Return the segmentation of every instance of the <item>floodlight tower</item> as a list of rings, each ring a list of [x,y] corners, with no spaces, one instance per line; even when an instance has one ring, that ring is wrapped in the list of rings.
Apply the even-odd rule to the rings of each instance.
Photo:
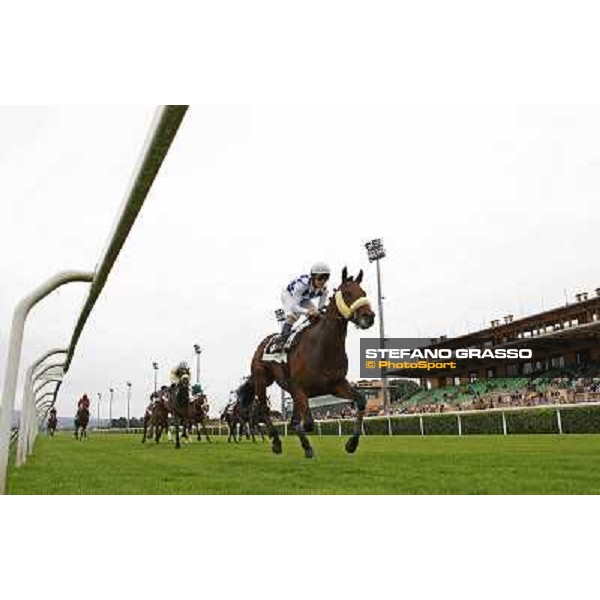
[[[202,350],[201,346],[198,344],[194,344],[194,349],[196,357],[196,384],[200,384],[200,357]]]
[[[127,388],[127,418],[126,416],[127,424],[127,431],[129,431],[130,427],[130,411],[131,391],[132,383],[129,381],[126,382]]]
[[[369,262],[376,262],[377,282],[378,308],[379,314],[379,328],[380,348],[385,348],[385,337],[383,307],[383,298],[381,287],[381,279],[380,260],[386,256],[382,240],[379,237],[366,243],[365,246],[367,250]],[[389,403],[388,384],[383,368],[382,370],[383,400],[384,411],[389,411]]]
[[[110,394],[109,401],[109,428],[112,428],[112,407],[114,396],[114,389],[111,387],[109,390]]]
[[[157,390],[157,377],[158,369],[159,367],[157,362],[153,362],[152,364],[154,372],[154,392],[158,391]]]
[[[101,405],[102,395],[99,391],[97,394],[98,398],[97,413],[97,422],[96,429],[100,429],[100,414],[101,416],[100,409]]]

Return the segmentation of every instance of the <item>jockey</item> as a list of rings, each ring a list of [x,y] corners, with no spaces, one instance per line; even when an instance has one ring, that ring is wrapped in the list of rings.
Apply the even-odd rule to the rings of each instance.
[[[90,402],[89,397],[88,399],[87,394],[84,394],[80,399],[78,402],[78,409],[84,408],[89,410]]]
[[[326,285],[331,273],[329,266],[322,262],[317,262],[311,267],[310,274],[302,275],[290,283],[282,292],[281,299],[285,312],[285,320],[281,334],[281,341],[287,338],[295,321],[302,315],[307,315],[318,318],[319,312],[326,304],[328,297],[328,290]],[[319,298],[317,309],[311,300]]]
[[[56,416],[57,410],[54,406],[50,409],[50,412],[49,410],[50,415]]]
[[[184,375],[190,376],[190,369],[188,365],[185,361],[181,361],[178,365],[171,370],[170,375],[170,381],[172,386],[179,384]]]

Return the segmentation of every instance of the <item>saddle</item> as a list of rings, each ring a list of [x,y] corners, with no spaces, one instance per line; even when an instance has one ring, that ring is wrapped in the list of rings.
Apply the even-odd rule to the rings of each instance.
[[[288,353],[295,345],[299,338],[299,334],[311,326],[313,322],[307,317],[301,317],[294,325],[289,335],[284,338],[279,334],[273,334],[267,343],[262,357],[264,361],[286,362]]]

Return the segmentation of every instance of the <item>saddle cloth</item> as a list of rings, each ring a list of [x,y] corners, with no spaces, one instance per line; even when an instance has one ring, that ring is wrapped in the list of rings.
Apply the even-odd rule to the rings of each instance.
[[[270,338],[265,347],[262,358],[263,360],[268,361],[283,363],[287,362],[287,356],[290,349],[294,346],[299,334],[311,325],[311,321],[306,317],[301,317],[294,325],[291,332],[282,348],[280,345],[280,334],[273,334]]]

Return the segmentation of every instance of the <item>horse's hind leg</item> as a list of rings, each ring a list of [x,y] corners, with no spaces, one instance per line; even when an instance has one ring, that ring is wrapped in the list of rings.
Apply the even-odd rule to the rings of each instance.
[[[362,394],[352,387],[348,382],[344,380],[335,386],[332,393],[339,398],[346,398],[354,401],[357,409],[357,416],[355,421],[352,435],[345,444],[345,448],[348,453],[354,453],[357,449],[362,431],[362,426],[366,405],[366,401]]]
[[[265,373],[263,369],[253,374],[255,381],[255,393],[257,404],[257,410],[261,418],[265,423],[267,428],[268,434],[272,441],[270,446],[274,454],[281,454],[282,450],[282,445],[281,440],[277,431],[271,420],[269,407],[267,401],[266,389],[273,381],[273,377]]]
[[[306,458],[312,458],[314,453],[304,427],[303,422],[307,417],[308,413],[308,396],[302,391],[295,390],[292,395],[293,399],[293,406],[292,427],[299,437]]]

